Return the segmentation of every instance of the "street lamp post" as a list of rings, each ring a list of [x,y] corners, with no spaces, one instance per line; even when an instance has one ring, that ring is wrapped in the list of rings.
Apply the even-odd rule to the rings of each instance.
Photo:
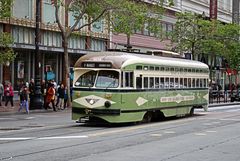
[[[41,61],[39,48],[40,38],[40,0],[36,0],[36,20],[35,37],[35,69],[34,82],[35,80],[34,89],[34,95],[31,96],[30,101],[30,109],[39,109],[43,108],[43,99],[41,91],[41,75],[40,77],[41,69]]]

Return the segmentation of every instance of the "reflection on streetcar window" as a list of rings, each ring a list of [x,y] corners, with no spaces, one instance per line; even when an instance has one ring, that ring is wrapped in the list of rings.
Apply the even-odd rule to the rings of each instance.
[[[75,86],[84,87],[93,87],[96,77],[97,73],[97,71],[90,71],[86,73],[85,73],[79,77],[77,81],[75,82]]]
[[[100,71],[99,72],[96,83],[96,87],[107,88],[114,88],[118,87],[119,81],[119,73],[117,71],[113,71],[104,70]]]

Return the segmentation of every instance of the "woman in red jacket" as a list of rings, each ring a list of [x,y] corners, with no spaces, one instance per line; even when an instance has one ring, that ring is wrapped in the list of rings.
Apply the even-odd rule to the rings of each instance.
[[[13,106],[13,95],[14,97],[13,89],[10,82],[8,83],[7,84],[4,89],[4,94],[6,99],[5,106],[7,106],[9,101],[10,101],[12,108]]]

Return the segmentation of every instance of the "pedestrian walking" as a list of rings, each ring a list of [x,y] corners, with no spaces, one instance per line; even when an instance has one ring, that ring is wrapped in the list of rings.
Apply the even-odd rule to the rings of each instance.
[[[63,110],[64,104],[64,95],[65,89],[64,84],[61,84],[60,87],[59,87],[57,92],[58,94],[59,103],[60,105],[58,109],[59,109]]]
[[[54,100],[55,102],[55,93],[56,93],[54,88],[54,84],[50,84],[50,86],[47,91],[46,98],[45,103],[46,101],[45,105],[45,109],[47,110],[49,106],[50,103],[52,103],[53,110],[56,111],[55,105]]]
[[[66,87],[65,85],[64,96],[64,109],[67,109],[68,95],[67,85]]]
[[[20,107],[18,111],[20,112],[24,107],[25,109],[27,114],[29,114],[29,110],[28,97],[28,91],[27,87],[23,85],[22,88],[21,88],[19,93],[20,97]]]
[[[43,97],[44,105],[43,105],[45,108],[46,98],[47,88],[46,81],[44,80],[42,80],[41,87],[41,92]]]
[[[0,83],[0,106],[2,106],[2,97],[4,92],[4,88],[2,83]]]
[[[58,89],[60,88],[62,83],[60,81],[57,86],[57,91],[56,89],[57,93],[56,91],[57,96],[56,107],[58,107],[59,102],[60,102]]]
[[[6,98],[5,107],[7,106],[9,101],[10,101],[11,105],[12,108],[13,106],[13,97],[14,95],[12,86],[10,82],[8,82],[4,90],[4,94]]]

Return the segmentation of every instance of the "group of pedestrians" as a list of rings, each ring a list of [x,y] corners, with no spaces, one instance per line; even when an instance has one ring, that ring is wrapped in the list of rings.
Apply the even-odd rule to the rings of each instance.
[[[67,107],[68,96],[67,87],[67,86],[60,82],[57,86],[57,84],[54,80],[46,82],[43,79],[41,86],[41,92],[43,96],[44,104],[44,109],[53,109],[53,111],[62,110],[66,109]],[[20,112],[24,108],[29,115],[29,100],[32,101],[30,100],[34,97],[35,91],[35,84],[34,79],[31,79],[29,85],[26,81],[26,83],[21,82],[19,85],[19,91],[18,93],[20,98],[20,102],[18,111]],[[3,106],[2,101],[4,96],[5,104],[4,108],[6,108],[9,102],[10,102],[12,108],[14,108],[13,103],[13,97],[14,95],[13,88],[10,82],[3,83],[5,84],[0,83],[0,107]],[[51,108],[50,106],[51,103]]]
[[[67,90],[67,86],[64,86],[64,84],[60,82],[58,85],[53,81],[48,82],[48,84],[46,88],[45,81],[43,81],[42,86],[42,92],[44,96],[44,107],[47,111],[48,108],[52,108],[48,105],[52,104],[51,105],[54,111],[61,110],[63,110],[67,108],[68,94]]]

